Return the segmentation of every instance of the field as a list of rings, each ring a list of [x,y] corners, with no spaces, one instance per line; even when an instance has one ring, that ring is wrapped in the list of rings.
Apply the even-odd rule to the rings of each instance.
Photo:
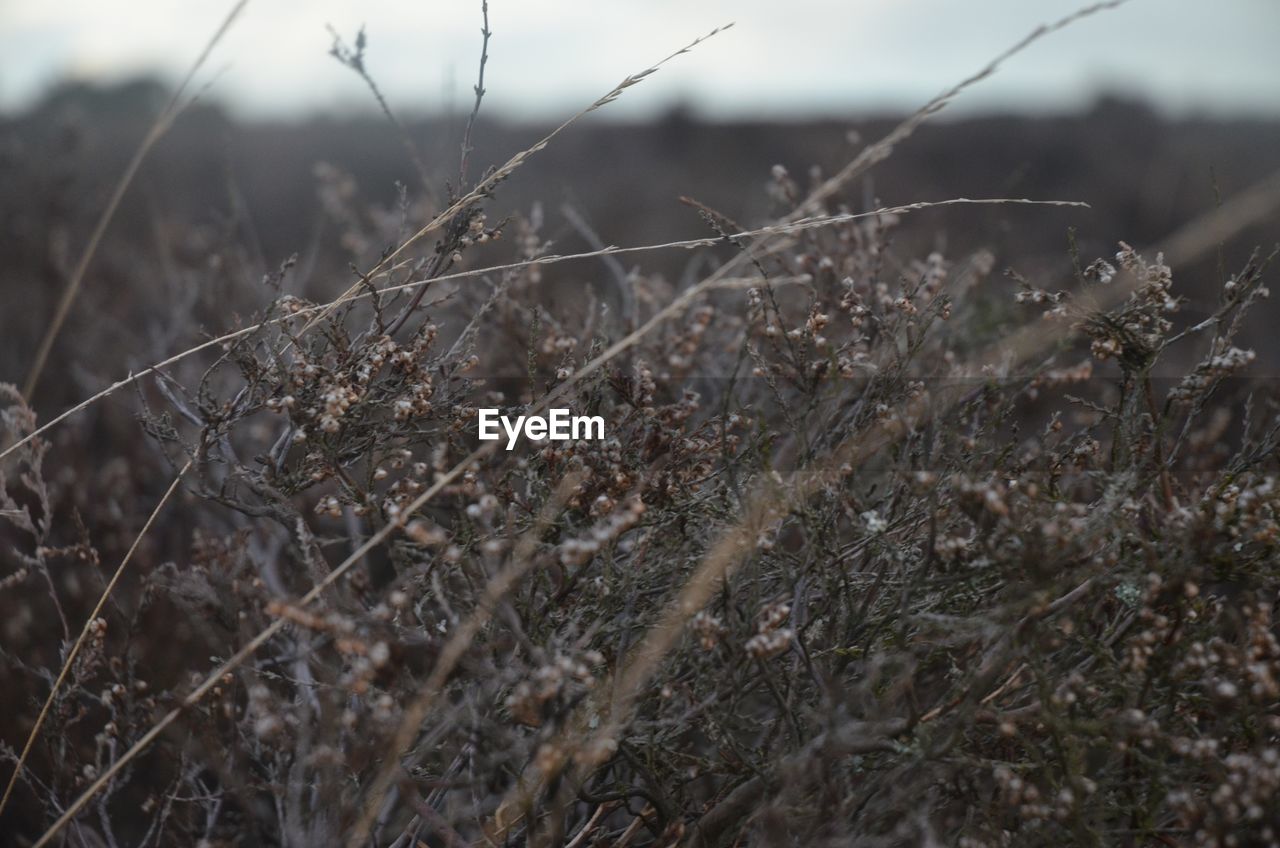
[[[1166,118],[1136,102],[1106,98],[1078,116],[948,118],[946,108],[984,75],[962,82],[916,114],[788,123],[708,123],[679,108],[652,122],[612,122],[607,107],[660,65],[629,78],[566,127],[519,125],[476,111],[427,119],[383,114],[295,123],[238,123],[207,99],[168,114],[162,85],[64,86],[31,110],[0,118],[0,773],[0,844],[111,846],[1069,846],[1280,846],[1280,420],[1271,282],[1280,235],[1280,122]],[[481,441],[479,409],[538,416],[555,407],[604,420],[604,439]],[[362,75],[361,46],[336,46],[337,58]]]

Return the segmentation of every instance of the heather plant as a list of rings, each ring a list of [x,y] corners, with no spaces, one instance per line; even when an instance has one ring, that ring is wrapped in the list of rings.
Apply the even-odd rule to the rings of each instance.
[[[465,140],[459,184],[391,210],[360,204],[357,187],[334,168],[318,173],[322,200],[357,273],[330,268],[338,297],[313,303],[295,288],[295,259],[265,277],[254,315],[237,328],[115,385],[138,389],[139,425],[173,482],[133,515],[144,530],[181,519],[183,554],[118,582],[137,544],[107,579],[90,529],[74,519],[72,484],[51,472],[50,439],[16,390],[4,390],[1,519],[15,565],[0,576],[4,611],[50,609],[61,623],[58,649],[5,639],[5,666],[39,684],[22,707],[34,744],[1,749],[17,775],[5,819],[38,844],[511,845],[1275,845],[1280,796],[1280,653],[1275,616],[1280,420],[1267,384],[1249,377],[1255,354],[1235,345],[1249,313],[1265,306],[1270,255],[1258,253],[1225,281],[1207,320],[1183,321],[1175,257],[1118,244],[1115,254],[1087,262],[1063,242],[1069,280],[1036,279],[994,253],[909,255],[896,245],[924,203],[883,208],[855,203],[857,179],[992,65],[858,153],[844,170],[798,180],[779,165],[768,177],[774,220],[751,231],[693,199],[709,233],[674,246],[709,252],[713,271],[689,286],[635,269],[550,308],[544,270],[557,262],[596,262],[624,251],[606,246],[573,258],[553,253],[542,207],[489,217],[500,184],[548,139],[468,184]],[[476,438],[479,408],[531,414],[555,406],[605,418],[605,439],[521,444],[510,454]],[[364,37],[334,54],[367,80]],[[67,610],[58,573],[93,586]],[[604,105],[653,70],[629,78],[590,108]]]

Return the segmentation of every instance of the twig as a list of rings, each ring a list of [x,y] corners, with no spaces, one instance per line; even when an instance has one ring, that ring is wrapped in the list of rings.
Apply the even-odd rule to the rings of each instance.
[[[545,148],[561,133],[587,115],[613,102],[627,89],[639,83],[673,59],[688,52],[696,46],[733,25],[729,24],[715,29],[641,72],[627,77],[603,96],[565,121],[534,145],[516,154],[478,183],[472,191],[456,201],[388,254],[337,299],[326,307],[300,331],[304,333],[329,316],[337,307],[351,299],[364,284],[422,238],[443,226],[468,207],[487,196],[499,184],[508,178],[531,157]]]
[[[492,32],[489,27],[488,8],[487,0],[482,0],[481,7],[483,23],[481,31],[482,37],[482,46],[479,64],[478,79],[474,88],[475,100],[465,128],[461,148],[459,179],[459,189],[466,185],[469,158],[473,148],[471,143],[473,130],[485,92],[484,77],[488,56],[488,47]]]
[[[329,25],[328,29],[333,39],[333,44],[329,52],[336,60],[356,73],[366,84],[379,106],[383,114],[396,130],[406,151],[431,202],[436,202],[435,191],[428,171],[411,134],[391,108],[389,103],[364,64],[364,51],[367,43],[364,28],[359,29],[356,37],[354,50],[347,47],[333,27]]]
[[[594,830],[597,823],[602,816],[613,808],[614,804],[611,802],[598,805],[589,819],[572,839],[569,843],[566,844],[565,848],[579,848]]]

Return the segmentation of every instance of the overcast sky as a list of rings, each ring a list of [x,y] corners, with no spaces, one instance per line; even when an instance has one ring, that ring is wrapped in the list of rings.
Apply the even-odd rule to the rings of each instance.
[[[681,101],[716,116],[843,115],[862,110],[912,108],[969,73],[1037,25],[1073,11],[1082,0],[490,0],[492,40],[487,108],[524,118],[556,118],[590,101],[621,79],[717,25],[736,21],[736,27],[680,58],[608,109],[618,117],[641,117]],[[1065,110],[1087,104],[1102,90],[1144,96],[1166,111],[1280,115],[1280,0],[1132,0],[1126,7],[1090,18],[1032,48],[959,103],[961,109]],[[368,31],[368,67],[397,110],[410,114],[468,102],[479,49],[479,0],[253,0],[206,68],[205,78],[216,76],[213,94],[245,115],[291,117],[370,104],[360,81],[328,56],[328,23],[350,38],[363,23]],[[113,81],[153,69],[178,78],[218,25],[231,3],[182,0],[0,0],[0,110],[19,109],[63,76]]]

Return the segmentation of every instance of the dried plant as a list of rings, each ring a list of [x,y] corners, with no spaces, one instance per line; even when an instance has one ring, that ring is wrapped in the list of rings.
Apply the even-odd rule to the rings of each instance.
[[[1122,244],[1064,281],[998,268],[993,253],[911,255],[895,245],[916,211],[935,207],[1064,201],[961,198],[875,208],[849,198],[854,181],[997,61],[804,190],[781,165],[771,172],[772,221],[746,228],[693,199],[710,232],[674,243],[552,254],[541,207],[493,222],[486,213],[503,181],[578,117],[469,185],[468,165],[490,34],[486,8],[479,76],[456,185],[437,206],[421,163],[423,197],[401,204],[428,224],[365,208],[338,171],[321,173],[323,201],[362,273],[327,303],[302,298],[289,260],[264,281],[257,313],[236,327],[121,380],[40,428],[16,389],[0,393],[0,542],[13,552],[0,576],[0,611],[57,620],[56,645],[4,635],[0,656],[28,695],[25,738],[0,749],[13,770],[4,823],[34,845],[651,845],[1275,845],[1280,792],[1280,643],[1277,628],[1280,416],[1240,337],[1247,316],[1265,302],[1271,256],[1259,252],[1225,282],[1208,319],[1184,321],[1175,258]],[[55,425],[125,388],[136,389],[149,462],[168,471],[146,504],[95,516],[77,497],[76,480],[50,470]],[[565,308],[548,309],[544,270],[552,264],[669,249],[707,251],[714,270],[683,288],[655,274],[611,268],[624,310],[584,292]],[[476,436],[478,408],[531,415],[555,406],[606,418],[606,439],[523,444],[510,454]],[[183,555],[145,570],[128,566],[166,523],[178,526]],[[108,533],[128,538],[127,554],[107,578],[92,540]],[[361,38],[334,54],[371,83]],[[626,79],[579,115],[606,105],[662,64]],[[1035,32],[1009,56],[1081,15]]]

